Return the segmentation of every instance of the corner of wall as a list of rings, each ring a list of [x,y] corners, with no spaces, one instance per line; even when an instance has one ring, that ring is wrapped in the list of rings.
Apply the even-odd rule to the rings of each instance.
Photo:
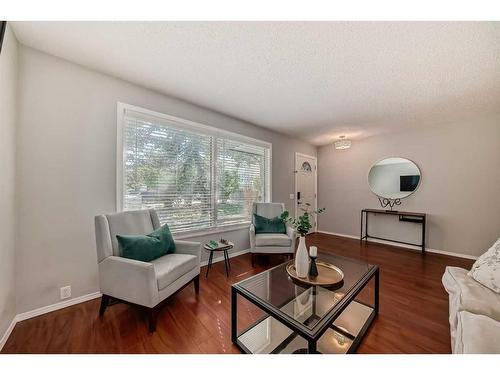
[[[6,182],[0,196],[1,215],[2,223],[6,223],[0,230],[0,236],[2,240],[0,247],[2,262],[0,270],[0,350],[6,341],[16,322],[16,274],[15,270],[16,264],[16,223],[17,219],[16,206],[16,149],[18,116],[19,44],[11,26],[7,23],[0,58],[0,132],[2,136],[0,144],[0,157],[4,166],[0,171],[0,179]]]

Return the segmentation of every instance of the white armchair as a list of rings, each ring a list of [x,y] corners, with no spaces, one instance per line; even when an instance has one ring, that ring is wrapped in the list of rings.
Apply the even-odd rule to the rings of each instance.
[[[138,210],[95,216],[96,241],[100,288],[102,296],[99,314],[103,315],[111,298],[125,302],[146,307],[149,315],[149,330],[154,332],[156,325],[156,319],[162,302],[175,293],[193,281],[195,292],[199,293],[199,283],[201,244],[196,242],[181,241],[175,240],[176,249],[175,253],[163,256],[150,262],[144,262],[120,257],[116,234],[128,235],[147,234],[152,232],[161,226],[155,210]]]
[[[254,219],[253,214],[256,214],[270,219],[281,216],[285,209],[284,203],[254,203],[252,210],[252,223],[249,230],[252,261],[252,266],[254,266],[255,260],[255,256],[259,254],[275,254],[284,255],[293,259],[296,243],[296,233],[290,226],[286,226],[287,233],[255,233]]]

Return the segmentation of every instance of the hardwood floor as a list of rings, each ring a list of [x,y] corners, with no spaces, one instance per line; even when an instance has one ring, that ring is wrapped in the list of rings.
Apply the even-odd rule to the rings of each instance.
[[[255,268],[251,267],[250,253],[231,259],[231,276],[226,279],[223,262],[215,263],[208,278],[200,277],[200,295],[196,297],[193,286],[189,286],[176,295],[160,313],[155,334],[148,333],[145,313],[138,308],[122,304],[109,306],[103,318],[98,317],[100,298],[17,323],[1,353],[239,353],[230,338],[230,285],[277,264],[284,260],[278,257],[259,257]],[[420,253],[385,245],[373,243],[362,245],[356,240],[316,233],[307,237],[307,246],[316,245],[322,251],[359,259],[380,266],[380,312],[358,349],[358,353],[450,353],[450,340],[448,318],[448,299],[441,283],[441,278],[446,265],[469,268],[474,261],[429,253],[422,257]],[[238,308],[242,314],[240,322],[249,323],[260,314],[250,307],[246,309]]]

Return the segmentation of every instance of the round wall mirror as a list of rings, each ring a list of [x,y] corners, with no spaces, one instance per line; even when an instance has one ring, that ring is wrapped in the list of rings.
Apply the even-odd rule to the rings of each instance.
[[[368,183],[370,188],[373,193],[380,197],[394,200],[404,198],[412,194],[419,186],[421,178],[421,174],[420,170],[416,164],[410,160],[399,157],[390,157],[377,161],[371,168],[368,175]]]

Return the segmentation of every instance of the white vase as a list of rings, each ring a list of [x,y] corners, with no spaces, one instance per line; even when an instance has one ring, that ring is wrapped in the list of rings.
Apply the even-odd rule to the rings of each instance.
[[[309,256],[306,245],[305,240],[305,236],[300,236],[299,244],[295,256],[295,267],[298,278],[304,278],[307,276],[309,267]]]

